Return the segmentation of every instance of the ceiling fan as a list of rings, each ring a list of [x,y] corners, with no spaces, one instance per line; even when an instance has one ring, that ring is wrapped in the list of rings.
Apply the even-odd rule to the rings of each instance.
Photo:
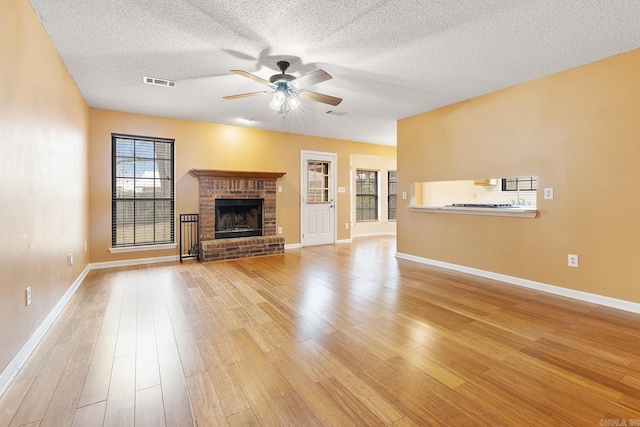
[[[275,94],[269,106],[284,116],[285,112],[296,109],[300,104],[300,98],[336,106],[341,103],[342,99],[328,95],[310,91],[303,88],[331,79],[331,75],[321,69],[316,70],[297,78],[292,75],[285,73],[290,64],[286,61],[280,61],[276,64],[282,73],[272,75],[268,81],[260,77],[243,70],[230,70],[234,73],[248,78],[269,87],[270,90],[261,91],[228,96],[222,98],[230,100],[265,94]]]

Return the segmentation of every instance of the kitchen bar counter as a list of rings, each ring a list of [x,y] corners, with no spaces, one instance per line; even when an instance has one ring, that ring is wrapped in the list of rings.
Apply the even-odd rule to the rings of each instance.
[[[449,214],[480,215],[491,216],[523,217],[526,218],[535,218],[538,212],[536,207],[530,206],[508,207],[469,207],[447,206],[432,206],[408,205],[410,210],[416,212],[440,213]]]

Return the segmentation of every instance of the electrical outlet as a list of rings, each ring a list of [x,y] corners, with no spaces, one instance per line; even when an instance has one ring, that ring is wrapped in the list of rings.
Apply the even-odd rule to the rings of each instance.
[[[282,186],[280,186],[282,185],[278,186],[278,192],[282,192]]]
[[[277,234],[282,234],[282,227],[278,227],[277,232],[279,233]]]
[[[568,266],[577,268],[578,266],[578,255],[572,254],[568,254]]]
[[[349,223],[347,223],[349,222],[345,223],[345,229],[349,229]]]
[[[26,306],[28,306],[30,305],[32,300],[31,287],[27,287],[26,290]]]
[[[71,253],[67,255],[67,266],[72,266],[73,264],[73,254]]]
[[[554,195],[553,188],[544,188],[544,199],[549,199],[549,200],[554,198]]]
[[[406,192],[402,192],[402,197],[403,199],[407,199],[407,192],[405,191]]]

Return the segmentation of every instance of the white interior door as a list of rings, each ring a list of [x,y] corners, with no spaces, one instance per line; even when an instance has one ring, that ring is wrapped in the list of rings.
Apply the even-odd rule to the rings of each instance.
[[[336,184],[335,172],[337,159],[334,153],[326,153],[308,152],[302,151],[301,176],[302,200],[302,227],[301,246],[332,244],[336,242],[335,218],[336,212],[335,198]]]

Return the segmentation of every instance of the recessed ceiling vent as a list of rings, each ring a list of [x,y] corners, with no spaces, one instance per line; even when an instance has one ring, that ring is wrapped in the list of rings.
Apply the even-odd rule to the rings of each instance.
[[[327,112],[326,110],[326,114],[334,115],[339,116],[344,116],[348,114],[347,112],[341,111],[328,110]]]
[[[146,75],[143,79],[144,83],[154,85],[166,87],[175,87],[177,82],[164,79],[155,78],[151,77],[146,77]]]

